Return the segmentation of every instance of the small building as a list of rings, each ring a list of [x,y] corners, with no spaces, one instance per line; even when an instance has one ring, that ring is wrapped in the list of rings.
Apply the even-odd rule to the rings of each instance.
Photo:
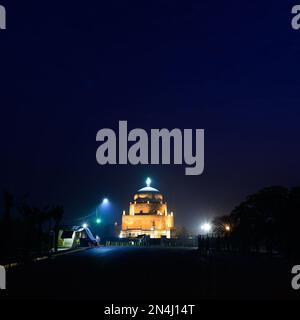
[[[173,212],[168,212],[167,205],[161,192],[158,190],[150,186],[151,181],[148,177],[147,182],[147,186],[138,190],[134,195],[134,201],[130,203],[128,214],[123,210],[122,221],[122,230],[120,234],[120,238],[134,238],[143,235],[149,236],[151,238],[160,238],[162,237],[171,238],[171,233],[174,228],[174,219]]]
[[[83,246],[88,246],[97,245],[97,241],[94,237],[92,233],[89,228],[85,228],[80,226],[67,226],[62,228],[59,232],[58,239],[58,247],[61,249],[68,249]]]

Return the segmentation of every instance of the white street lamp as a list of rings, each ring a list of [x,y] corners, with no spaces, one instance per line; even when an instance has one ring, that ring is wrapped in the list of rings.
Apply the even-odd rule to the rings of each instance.
[[[200,227],[203,232],[208,233],[212,230],[212,227],[210,223],[205,223],[200,226],[202,227]]]

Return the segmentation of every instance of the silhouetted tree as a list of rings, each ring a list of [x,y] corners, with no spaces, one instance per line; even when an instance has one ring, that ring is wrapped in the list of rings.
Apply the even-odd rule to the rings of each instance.
[[[222,225],[228,223],[232,225],[232,231],[230,236],[239,249],[243,251],[255,250],[258,251],[263,244],[271,254],[274,249],[279,250],[284,253],[291,251],[295,252],[297,240],[299,242],[298,232],[300,207],[300,188],[295,188],[291,190],[281,186],[273,186],[265,188],[256,193],[249,196],[239,205],[233,210],[229,216],[221,217],[216,219],[217,230],[222,230]]]
[[[2,223],[1,238],[1,244],[3,248],[3,255],[7,257],[8,255],[9,257],[11,253],[12,233],[12,222],[11,211],[14,205],[14,200],[13,196],[10,192],[6,191],[3,191],[3,203],[4,211]]]
[[[289,207],[286,213],[282,218],[281,226],[282,230],[282,234],[284,235],[283,244],[283,248],[288,256],[296,257],[300,257],[300,251],[298,247],[300,243],[300,235],[299,231],[300,221],[300,187],[292,188],[289,194]]]
[[[53,213],[51,214],[54,221],[54,230],[55,234],[54,243],[54,249],[56,253],[58,250],[58,240],[60,225],[63,215],[64,212],[63,207],[64,206],[57,206],[53,208],[51,212]]]
[[[29,253],[33,251],[37,251],[40,253],[44,251],[46,244],[49,240],[49,235],[46,236],[44,230],[44,223],[52,219],[54,219],[52,215],[52,211],[47,208],[49,207],[41,208],[34,206],[30,206],[26,204],[23,204],[18,207],[20,213],[23,218],[23,221],[25,229],[25,233],[24,240],[26,252]]]
[[[219,236],[224,236],[228,234],[233,230],[234,226],[234,221],[232,216],[230,215],[223,215],[225,216],[220,216],[216,217],[213,221],[214,231],[215,234]]]
[[[0,217],[0,255],[1,261],[9,261],[13,258],[14,259],[22,258],[26,259],[31,257],[31,255],[40,254],[46,251],[53,247],[53,240],[50,244],[50,239],[49,235],[52,227],[52,221],[54,222],[55,240],[55,249],[57,252],[58,240],[58,233],[63,214],[63,206],[57,206],[50,209],[46,207],[43,208],[26,204],[27,198],[28,197],[22,198],[21,203],[17,205],[12,194],[4,190],[3,195],[3,213]],[[12,209],[16,206],[16,207],[20,215],[12,215]]]
[[[37,222],[38,244],[38,248],[39,252],[42,252],[44,248],[43,247],[45,241],[44,240],[44,230],[43,226],[45,222],[49,219],[51,219],[51,216],[50,216],[48,207],[44,207],[46,208],[40,209],[39,208],[37,218]]]

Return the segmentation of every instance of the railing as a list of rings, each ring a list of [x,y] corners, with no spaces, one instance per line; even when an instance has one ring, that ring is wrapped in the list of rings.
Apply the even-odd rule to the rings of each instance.
[[[172,247],[197,247],[197,239],[196,237],[192,237],[190,238],[179,238],[173,239],[175,238],[169,239],[164,238],[158,239],[152,239],[154,238],[146,239],[138,239],[134,238],[130,239],[123,239],[111,240],[105,241],[104,245],[109,246],[133,246],[144,247],[151,246]]]

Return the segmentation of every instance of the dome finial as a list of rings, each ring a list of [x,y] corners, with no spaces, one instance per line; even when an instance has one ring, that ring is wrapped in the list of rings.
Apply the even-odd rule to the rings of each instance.
[[[146,179],[146,183],[147,187],[150,187],[151,181],[151,179],[149,177]]]

